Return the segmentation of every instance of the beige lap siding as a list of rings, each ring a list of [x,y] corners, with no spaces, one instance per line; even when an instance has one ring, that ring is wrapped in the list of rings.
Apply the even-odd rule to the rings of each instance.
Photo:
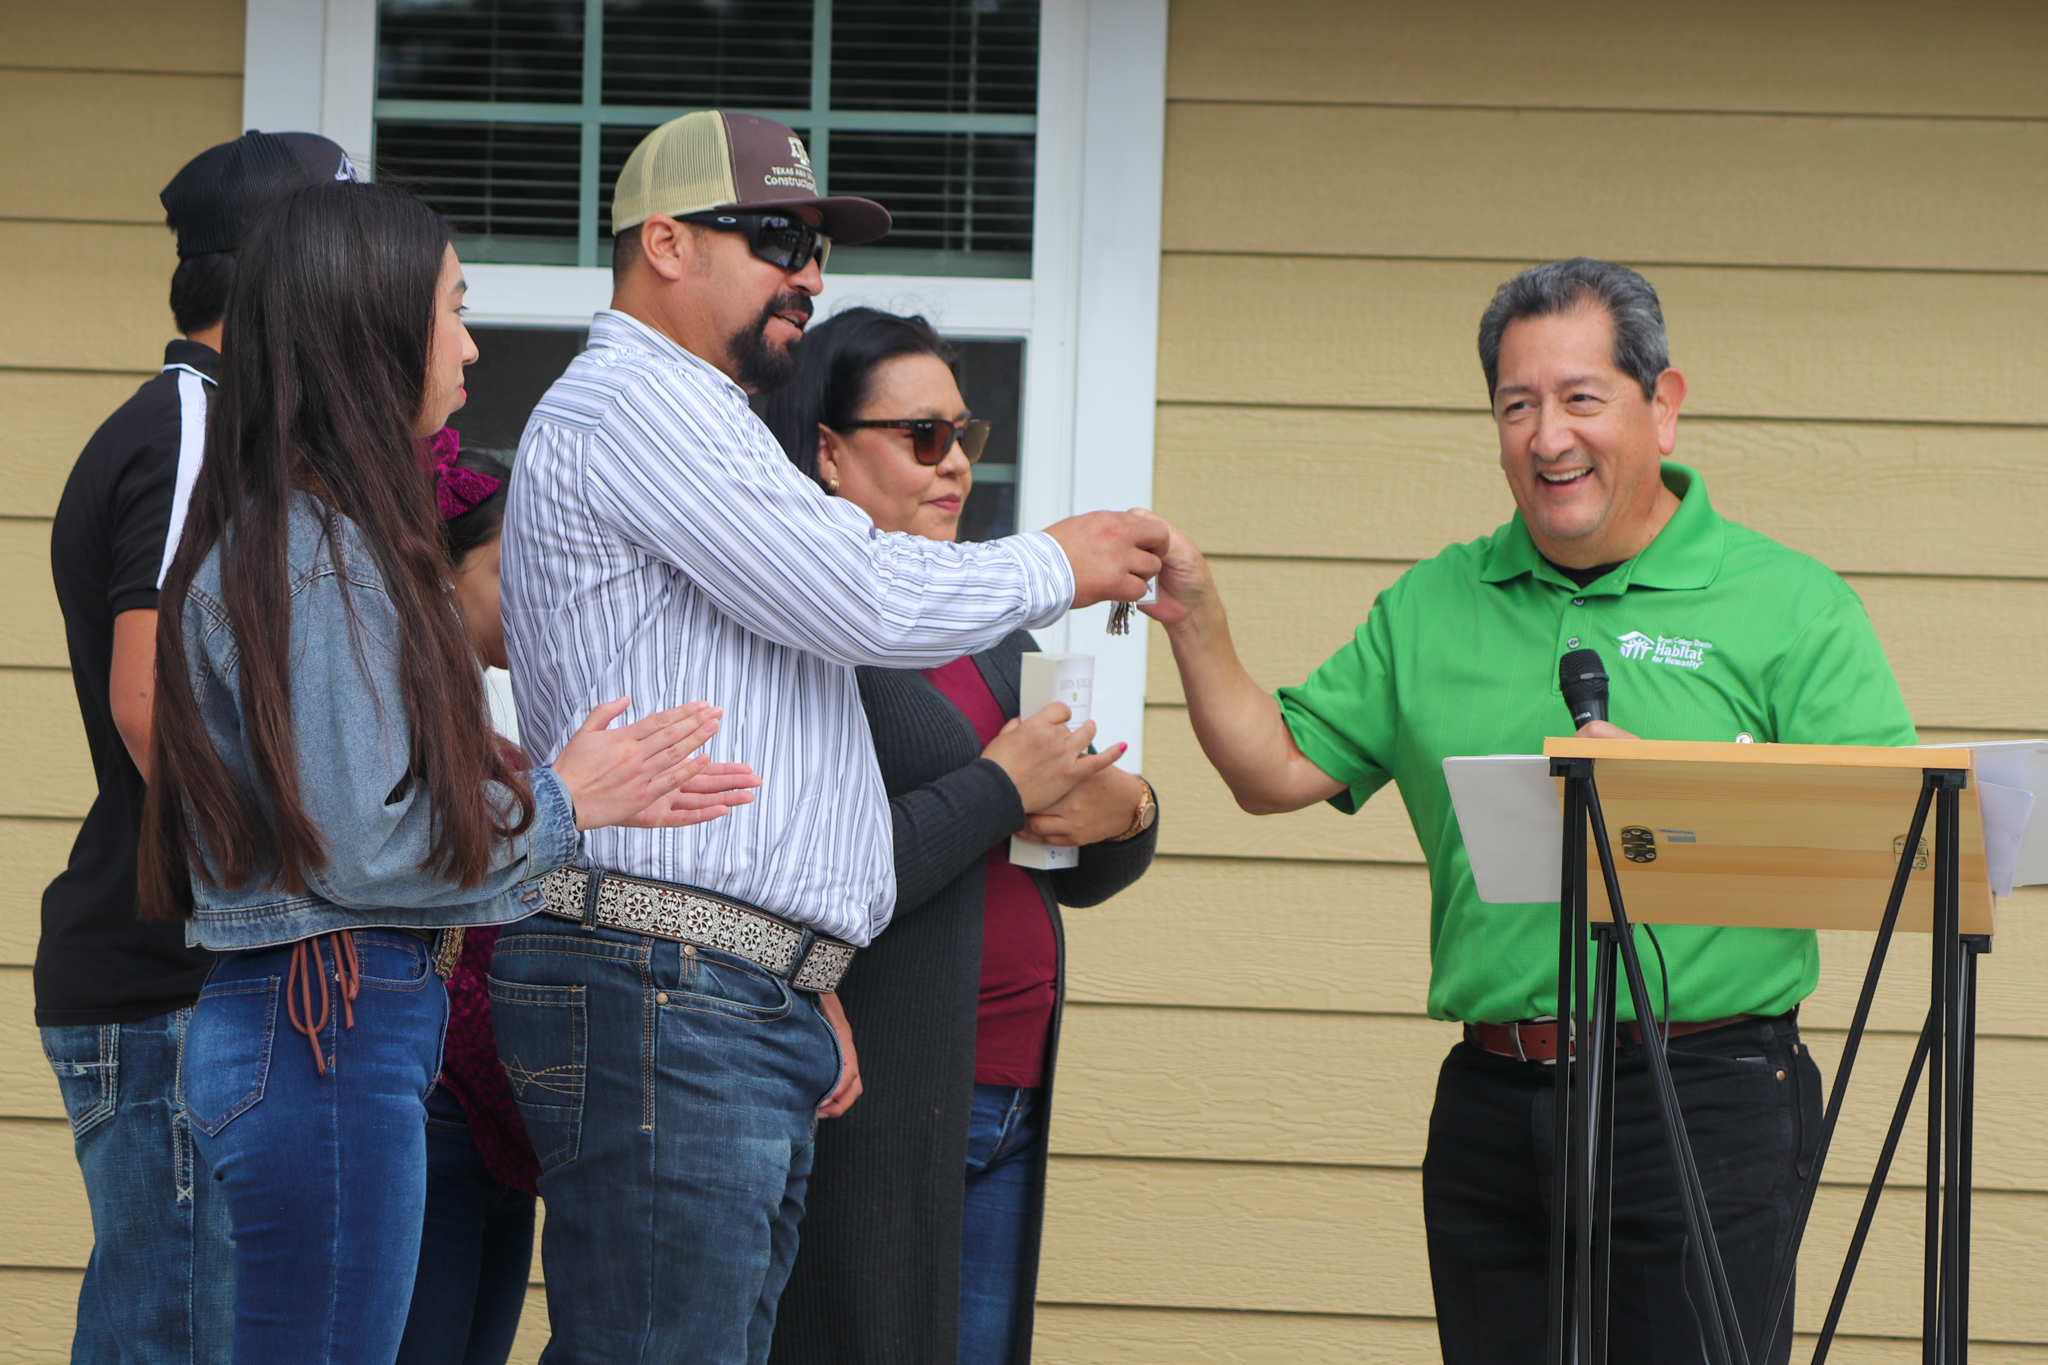
[[[1529,25],[1513,4],[1180,0],[1172,8],[1155,504],[1214,553],[1247,662],[1264,685],[1293,681],[1346,640],[1379,588],[1445,543],[1484,534],[1509,515],[1473,340],[1492,287],[1527,263],[1582,251],[1638,264],[1663,291],[1676,360],[1691,382],[1678,457],[1702,469],[1721,511],[1841,569],[1865,600],[1926,739],[2048,731],[2048,554],[2038,530],[2048,495],[2048,192],[2048,12],[2027,4],[1967,4],[1938,16],[1906,3],[1587,5],[1569,29]],[[1353,820],[1322,809],[1258,821],[1238,812],[1192,741],[1169,656],[1155,632],[1148,693],[1148,762],[1167,816],[1155,871],[1108,908],[1072,916],[1065,1105],[1056,1127],[1037,1358],[1053,1362],[1434,1361],[1436,1354],[1420,1219],[1418,1168],[1436,1067],[1456,1030],[1424,1018],[1428,881],[1399,800],[1384,792]],[[2048,890],[2016,899],[1984,977],[1976,1357],[2048,1362],[2048,1321],[2035,1290],[2048,1265],[2048,1146],[2034,1134],[2048,1033]],[[1925,943],[1900,945],[1803,1266],[1799,1324],[1816,1327],[1918,1018]],[[1880,1223],[1840,1350],[1875,1363],[1912,1360],[1918,1301],[1917,1192],[1900,1185]],[[1825,935],[1823,984],[1804,1014],[1824,1068],[1838,1051],[1868,939]]]
[[[35,1365],[67,1360],[79,1275],[91,1246],[90,1226],[61,1104],[33,1025],[31,975],[42,888],[61,866],[94,790],[48,572],[49,519],[72,463],[94,427],[158,367],[173,326],[166,301],[175,255],[155,194],[186,159],[240,131],[243,6],[239,0],[69,0],[0,6],[0,127],[0,290],[10,318],[0,345],[0,675],[0,1161],[11,1174],[0,1218],[0,1362]]]

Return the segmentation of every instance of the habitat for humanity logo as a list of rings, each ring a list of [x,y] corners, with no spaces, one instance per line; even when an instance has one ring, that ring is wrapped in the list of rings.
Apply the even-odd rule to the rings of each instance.
[[[1652,637],[1641,632],[1632,631],[1619,637],[1617,641],[1622,657],[1693,669],[1697,669],[1703,664],[1706,652],[1715,647],[1704,640],[1662,636]]]

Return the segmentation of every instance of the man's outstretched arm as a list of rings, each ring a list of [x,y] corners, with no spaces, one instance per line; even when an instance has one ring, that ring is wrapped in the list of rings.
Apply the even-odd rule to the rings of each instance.
[[[1226,782],[1240,807],[1255,815],[1299,810],[1335,796],[1346,788],[1301,753],[1274,697],[1259,687],[1240,661],[1231,639],[1226,614],[1206,561],[1198,549],[1176,529],[1172,533],[1158,582],[1158,602],[1141,608],[1166,628],[1183,684],[1191,723],[1206,756]]]

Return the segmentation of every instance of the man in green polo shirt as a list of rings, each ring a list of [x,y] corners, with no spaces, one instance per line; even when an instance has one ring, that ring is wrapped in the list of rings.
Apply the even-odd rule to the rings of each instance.
[[[1263,815],[1329,802],[1351,813],[1388,780],[1397,782],[1432,873],[1430,1015],[1467,1024],[1441,1071],[1423,1172],[1425,1216],[1442,1351],[1448,1365],[1534,1365],[1544,1359],[1550,1220],[1548,1200],[1556,999],[1556,906],[1481,903],[1441,769],[1446,756],[1540,752],[1544,737],[1571,732],[1557,677],[1560,656],[1581,646],[1598,650],[1611,677],[1611,718],[1579,733],[1622,738],[1889,745],[1914,743],[1915,729],[1857,596],[1825,566],[1717,515],[1698,473],[1671,462],[1686,383],[1670,365],[1656,291],[1633,270],[1577,258],[1535,268],[1502,285],[1480,322],[1480,350],[1516,516],[1494,532],[1418,564],[1381,595],[1354,637],[1300,685],[1264,694],[1238,661],[1213,581],[1198,551],[1177,536],[1151,608],[1171,639],[1197,737],[1243,809]],[[1637,933],[1652,993],[1669,992],[1670,1060],[1742,1321],[1756,1325],[1818,1132],[1821,1077],[1798,1038],[1795,1007],[1817,984],[1817,945],[1811,932],[1671,926]],[[1700,1249],[1688,1246],[1638,1033],[1624,1024],[1618,1076],[1611,1352],[1618,1363],[1702,1360]],[[1786,1361],[1792,1340],[1789,1314],[1762,1360]]]

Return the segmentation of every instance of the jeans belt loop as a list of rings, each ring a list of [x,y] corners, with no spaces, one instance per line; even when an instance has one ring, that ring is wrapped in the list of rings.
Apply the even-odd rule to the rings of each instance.
[[[583,912],[581,927],[586,932],[594,932],[598,925],[596,916],[599,903],[603,871],[595,866],[587,870]]]
[[[817,938],[816,932],[808,926],[800,926],[800,939],[792,956],[787,978],[793,983],[800,976],[807,957]]]

